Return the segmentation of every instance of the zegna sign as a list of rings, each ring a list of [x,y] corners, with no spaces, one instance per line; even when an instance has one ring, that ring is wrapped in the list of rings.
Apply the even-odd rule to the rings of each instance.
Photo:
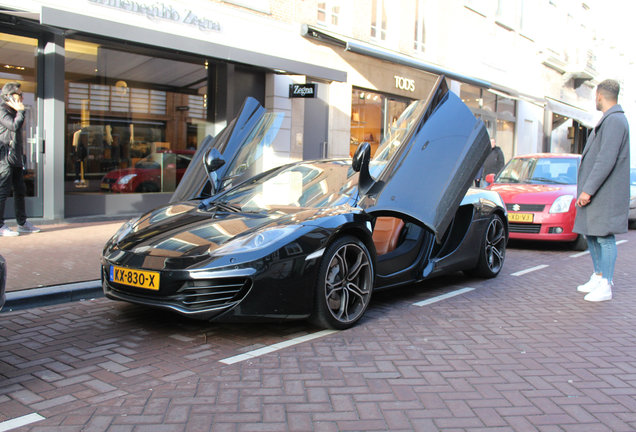
[[[146,3],[142,1],[126,0],[88,0],[91,4],[118,9],[125,12],[140,15],[144,15],[151,20],[165,20],[197,27],[203,31],[221,31],[221,25],[219,21],[209,19],[201,16],[189,9],[185,9],[180,11],[162,2]]]

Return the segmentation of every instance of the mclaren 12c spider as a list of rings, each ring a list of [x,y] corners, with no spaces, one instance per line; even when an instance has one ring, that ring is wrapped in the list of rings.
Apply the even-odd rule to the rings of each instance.
[[[247,99],[238,117],[213,139],[204,140],[169,204],[125,223],[104,248],[102,262],[103,291],[108,298],[173,310],[184,315],[211,321],[309,319],[320,327],[343,329],[352,326],[364,315],[374,291],[413,283],[441,274],[463,270],[484,277],[496,277],[504,263],[508,231],[506,209],[498,193],[470,187],[491,146],[485,127],[456,95],[448,90],[444,77],[439,78],[427,100],[414,101],[404,112],[371,159],[369,144],[361,143],[353,158],[294,162],[258,173],[280,126],[280,117],[263,109],[255,100]]]

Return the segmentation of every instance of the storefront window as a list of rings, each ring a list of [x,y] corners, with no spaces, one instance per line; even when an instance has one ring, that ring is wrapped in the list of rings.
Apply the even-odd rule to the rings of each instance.
[[[206,62],[188,62],[149,56],[125,51],[90,42],[67,39],[65,47],[66,107],[65,170],[66,192],[132,193],[137,192],[173,192],[198,146],[211,127],[206,121],[207,71]]]
[[[25,110],[25,119],[22,129],[22,139],[25,158],[25,182],[28,196],[37,196],[38,154],[36,134],[37,126],[37,95],[36,86],[37,82],[36,67],[36,60],[38,43],[37,39],[0,33],[0,41],[2,45],[0,52],[0,88],[8,82],[20,82]]]
[[[460,97],[467,106],[472,109],[481,109],[481,102],[480,104],[481,97],[481,89],[478,87],[462,83],[460,91]]]
[[[354,89],[352,96],[351,134],[350,151],[350,155],[353,155],[358,145],[363,142],[368,142],[371,146],[371,155],[373,156],[378,146],[393,124],[407,107],[411,100],[405,98],[373,92],[361,89]]]

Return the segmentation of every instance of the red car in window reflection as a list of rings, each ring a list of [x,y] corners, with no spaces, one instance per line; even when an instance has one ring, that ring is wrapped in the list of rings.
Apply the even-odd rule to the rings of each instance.
[[[486,189],[498,192],[505,204],[508,211],[509,233],[510,239],[570,242],[574,249],[585,250],[587,246],[585,239],[572,231],[576,212],[577,177],[580,155],[572,154],[539,153],[517,156],[510,160],[501,172],[495,177],[491,174],[485,180],[491,183]]]
[[[100,186],[102,190],[119,193],[173,191],[185,172],[195,152],[194,150],[170,150],[153,153],[135,163],[134,167],[130,168],[112,170],[102,178]]]

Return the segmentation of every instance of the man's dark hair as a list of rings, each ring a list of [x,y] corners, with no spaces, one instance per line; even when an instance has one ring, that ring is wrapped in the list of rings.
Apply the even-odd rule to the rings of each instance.
[[[2,96],[8,96],[14,94],[21,92],[20,91],[21,84],[18,82],[7,82],[3,87],[1,93]]]
[[[620,89],[620,85],[618,81],[611,79],[607,79],[599,83],[597,87],[597,91],[601,92],[605,97],[614,101],[618,101],[618,96]]]

